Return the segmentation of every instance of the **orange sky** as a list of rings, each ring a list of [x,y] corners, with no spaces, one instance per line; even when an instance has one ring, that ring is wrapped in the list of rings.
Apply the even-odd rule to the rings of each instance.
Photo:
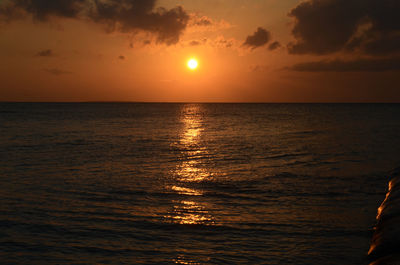
[[[400,28],[397,21],[390,21],[390,10],[399,8],[399,4],[385,5],[377,9],[380,13],[370,11],[360,14],[361,7],[374,0],[359,1],[361,6],[348,6],[344,0],[324,1],[310,0],[306,1],[284,0],[155,0],[103,0],[104,8],[109,8],[108,13],[101,12],[99,5],[95,14],[92,0],[60,0],[59,4],[44,1],[30,0],[22,4],[19,0],[0,1],[0,101],[126,101],[193,102],[400,102],[400,61],[398,55],[400,49],[390,43],[396,43]],[[191,71],[186,67],[187,60],[192,57],[198,58],[199,66],[196,71]],[[336,12],[332,14],[332,23],[324,19],[324,12]],[[341,8],[355,13],[347,18],[340,13]],[[338,35],[334,39],[323,32],[331,32]],[[343,25],[334,21],[336,17],[341,18]],[[330,8],[334,3],[338,9]]]

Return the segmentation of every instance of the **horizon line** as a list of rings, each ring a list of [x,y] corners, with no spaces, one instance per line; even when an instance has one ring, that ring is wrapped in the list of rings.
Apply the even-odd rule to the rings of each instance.
[[[331,102],[327,101],[314,101],[284,102],[286,101],[278,102],[269,102],[265,101],[265,102],[259,101],[261,102],[233,101],[216,102],[208,101],[111,101],[104,101],[100,100],[90,101],[1,101],[0,99],[0,103],[82,103],[114,103],[137,104],[399,104],[400,101],[390,101],[386,102],[382,101],[370,101],[372,102],[367,101],[363,102],[353,101],[335,101]]]

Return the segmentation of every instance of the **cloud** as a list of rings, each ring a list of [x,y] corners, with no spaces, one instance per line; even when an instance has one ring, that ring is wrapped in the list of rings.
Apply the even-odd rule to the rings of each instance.
[[[296,40],[288,44],[289,52],[293,54],[315,54],[319,55],[333,53],[343,51],[358,51],[361,53],[373,55],[380,55],[400,52],[400,21],[397,16],[400,12],[400,1],[394,0],[308,0],[297,5],[289,14],[295,21],[292,33]]]
[[[106,25],[108,29],[128,33],[134,33],[138,31],[143,31],[155,34],[157,42],[169,45],[177,43],[181,35],[185,29],[189,20],[189,16],[183,8],[179,6],[168,10],[162,7],[156,8],[156,0],[54,0],[9,0],[0,5],[0,15],[12,18],[10,14],[23,13],[30,15],[36,20],[44,22],[54,17],[82,19],[88,19],[96,23]]]
[[[273,50],[277,49],[282,46],[281,45],[278,41],[276,41],[272,43],[268,46],[268,49],[272,51]]]
[[[197,46],[201,44],[199,41],[194,40],[189,42],[189,46]]]
[[[21,11],[26,13],[32,15],[34,19],[41,21],[46,21],[52,16],[64,17],[71,18],[75,18],[86,4],[86,0],[56,0],[58,1],[50,0],[10,0],[7,5],[3,5],[0,10],[3,11],[7,11],[8,15],[17,13]]]
[[[373,72],[396,71],[400,71],[400,56],[399,58],[379,59],[361,59],[349,61],[338,60],[324,61],[308,62],[296,64],[287,69],[297,71],[304,72]]]
[[[49,69],[45,69],[43,70],[53,75],[59,76],[62,75],[67,74],[71,74],[73,73],[69,71],[65,71],[57,68],[53,68]]]
[[[251,47],[253,49],[263,46],[268,43],[271,38],[271,33],[263,28],[259,27],[258,28],[256,32],[254,32],[254,34],[247,37],[246,40],[243,45]]]
[[[209,26],[213,24],[213,23],[212,19],[209,18],[205,16],[203,16],[199,18],[195,17],[193,20],[193,25],[200,26]]]
[[[47,49],[45,50],[39,51],[36,55],[36,56],[45,57],[50,57],[54,55],[52,50],[51,49]]]
[[[257,64],[255,65],[250,65],[249,70],[251,72],[262,72],[268,69],[268,66],[263,65],[259,65]]]
[[[240,45],[237,40],[233,38],[227,39],[223,36],[221,35],[210,41],[210,44],[212,47],[225,49],[226,48],[238,49]]]
[[[203,15],[199,15],[198,13],[192,13],[188,16],[190,17],[188,23],[188,31],[191,32],[213,32],[230,28],[232,27],[232,25],[226,21],[222,19],[218,21],[211,18]]]
[[[157,42],[169,45],[177,43],[186,26],[190,16],[184,11],[182,7],[178,7],[168,10],[164,8],[160,7],[154,10],[156,2],[156,0],[111,0],[105,1],[95,0],[94,5],[94,9],[95,11],[90,14],[90,18],[97,22],[105,24],[112,28],[122,32],[134,32],[138,30],[142,30],[153,33],[157,36]]]

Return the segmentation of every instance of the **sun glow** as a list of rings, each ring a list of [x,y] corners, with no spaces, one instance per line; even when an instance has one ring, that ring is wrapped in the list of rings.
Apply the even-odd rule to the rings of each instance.
[[[193,59],[188,60],[187,65],[188,68],[192,70],[193,70],[197,69],[198,65],[198,61],[197,60],[192,58]]]

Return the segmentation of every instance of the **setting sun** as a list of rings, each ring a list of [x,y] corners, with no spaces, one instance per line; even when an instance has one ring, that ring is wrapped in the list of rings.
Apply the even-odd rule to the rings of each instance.
[[[187,66],[188,68],[192,70],[193,70],[197,69],[198,65],[198,61],[195,59],[190,59],[189,61],[188,59]]]

